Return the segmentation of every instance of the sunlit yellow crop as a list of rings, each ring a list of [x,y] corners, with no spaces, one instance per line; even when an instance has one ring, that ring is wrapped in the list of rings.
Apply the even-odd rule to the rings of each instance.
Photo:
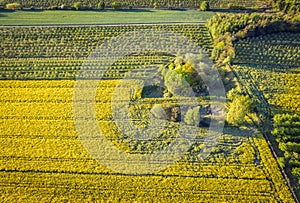
[[[249,139],[244,132],[233,128],[223,135],[217,148],[206,160],[201,161],[197,159],[197,154],[201,148],[201,144],[195,145],[182,159],[165,170],[153,176],[128,176],[118,175],[113,171],[102,166],[89,155],[82,145],[75,130],[72,111],[72,100],[74,81],[0,81],[0,95],[1,101],[0,110],[0,142],[1,146],[0,155],[0,179],[10,185],[10,187],[0,186],[0,199],[11,200],[15,199],[33,201],[41,201],[51,198],[55,201],[64,201],[64,197],[71,201],[81,201],[103,199],[110,201],[130,201],[134,195],[136,200],[150,200],[154,197],[158,200],[163,201],[167,199],[178,202],[189,201],[214,202],[246,202],[250,201],[273,202],[280,200],[287,202],[291,197],[265,141],[260,135]],[[97,93],[95,105],[99,124],[104,133],[119,149],[128,151],[133,150],[135,146],[130,143],[124,143],[114,140],[122,135],[112,120],[110,100],[115,87],[119,81],[100,81]],[[221,147],[231,142],[230,154],[227,158],[221,156],[217,149],[230,149]],[[254,163],[254,145],[259,149],[261,161],[258,165]],[[43,196],[35,196],[35,188],[43,188]],[[21,180],[25,187],[14,188],[14,184]],[[13,172],[8,174],[4,171]],[[143,191],[148,191],[146,195]],[[234,135],[230,135],[231,131]],[[10,194],[8,198],[6,194]]]

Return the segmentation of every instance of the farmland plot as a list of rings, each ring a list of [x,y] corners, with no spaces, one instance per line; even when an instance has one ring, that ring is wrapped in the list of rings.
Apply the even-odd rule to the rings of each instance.
[[[268,147],[267,143],[260,133],[248,128],[225,127],[216,145],[205,159],[200,158],[203,145],[203,140],[208,129],[204,127],[199,128],[194,143],[181,159],[161,171],[142,175],[134,174],[122,174],[100,164],[84,148],[75,127],[72,109],[75,83],[80,67],[91,51],[105,40],[128,30],[137,29],[137,27],[113,27],[71,27],[1,28],[1,67],[0,96],[1,100],[0,123],[0,140],[2,148],[0,155],[0,200],[5,201],[31,201],[35,202],[60,201],[139,201],[174,201],[179,202],[190,201],[215,202],[293,202],[291,194]],[[112,114],[111,101],[115,88],[126,71],[152,65],[166,65],[174,56],[158,53],[143,53],[124,57],[115,63],[103,76],[97,87],[95,101],[96,120],[106,138],[121,151],[133,154],[144,154],[151,153],[167,146],[176,136],[179,123],[166,121],[166,127],[159,137],[148,140],[134,140],[126,138],[114,122]],[[156,28],[182,33],[203,47],[208,53],[211,49],[211,42],[208,34],[204,27],[197,25],[157,25]],[[140,103],[132,108],[138,107],[141,112],[147,112],[156,104],[167,102],[162,98],[141,98]],[[100,68],[96,60],[89,71],[99,77]],[[196,98],[202,106],[210,102],[204,98]],[[170,104],[179,102],[169,99]],[[144,119],[134,118],[140,122]]]

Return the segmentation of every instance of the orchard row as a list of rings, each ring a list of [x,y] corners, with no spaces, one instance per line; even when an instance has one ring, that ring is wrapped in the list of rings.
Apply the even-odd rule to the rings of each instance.
[[[82,9],[104,9],[103,6],[106,8],[111,8],[111,7],[120,9],[123,8],[167,8],[171,9],[171,8],[175,9],[182,8],[199,8],[201,4],[204,0],[197,1],[195,0],[185,0],[181,1],[175,0],[152,0],[148,1],[142,0],[127,1],[129,0],[123,1],[108,0],[100,1],[91,1],[85,0],[81,1],[75,0],[63,0],[65,1],[59,0],[42,1],[32,0],[8,0],[7,3],[11,3],[16,2],[20,3],[20,5],[26,8],[35,8],[52,9],[57,8],[55,9],[61,8],[65,9],[67,8],[74,7],[75,3],[81,2],[80,7]],[[245,0],[240,0],[236,1],[232,0],[219,0],[215,1],[211,0],[208,0],[211,8],[227,8],[228,4],[231,4],[241,6],[248,8],[257,8],[262,5],[262,1],[258,0],[253,1]]]

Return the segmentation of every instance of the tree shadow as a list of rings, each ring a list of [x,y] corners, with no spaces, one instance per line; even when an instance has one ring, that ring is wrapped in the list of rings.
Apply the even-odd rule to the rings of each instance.
[[[65,10],[63,11],[68,11],[85,12],[98,12],[102,13],[107,12],[121,12],[128,13],[126,12],[131,13],[144,13],[149,12],[147,13],[154,12],[153,10],[147,9],[106,9],[102,10],[96,9],[82,9],[77,11],[73,9],[67,9],[69,10]]]
[[[21,11],[27,12],[31,12],[35,13],[40,12],[44,12],[44,10],[40,9],[24,9]]]
[[[5,9],[0,9],[0,12],[3,13],[10,13],[17,12],[15,10]]]
[[[171,8],[167,9],[159,9],[162,10],[170,10],[173,11],[171,10],[176,11],[186,11],[189,9],[183,8]]]
[[[113,12],[117,12],[132,13],[147,13],[145,12],[150,13],[155,11],[148,9],[118,9],[116,10],[106,10],[108,11]]]
[[[273,116],[277,114],[291,114],[291,115],[295,114],[299,114],[299,112],[294,111],[290,109],[286,109],[282,108],[282,106],[277,105],[269,104],[269,106],[271,110],[271,116]]]
[[[237,137],[243,137],[245,138],[253,135],[254,131],[250,129],[243,129],[239,127],[231,126],[225,126],[223,130],[223,134],[226,134],[231,135]]]

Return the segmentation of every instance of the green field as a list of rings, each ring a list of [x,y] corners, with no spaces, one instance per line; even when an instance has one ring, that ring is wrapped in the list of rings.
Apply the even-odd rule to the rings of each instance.
[[[214,12],[201,12],[197,10],[189,10],[185,11],[173,10],[125,10],[121,11],[35,11],[27,11],[5,12],[0,12],[0,25],[41,25],[68,24],[127,24],[140,23],[144,24],[151,23],[170,23],[172,22],[183,23],[190,22],[188,23],[199,22],[204,22],[215,14]]]

